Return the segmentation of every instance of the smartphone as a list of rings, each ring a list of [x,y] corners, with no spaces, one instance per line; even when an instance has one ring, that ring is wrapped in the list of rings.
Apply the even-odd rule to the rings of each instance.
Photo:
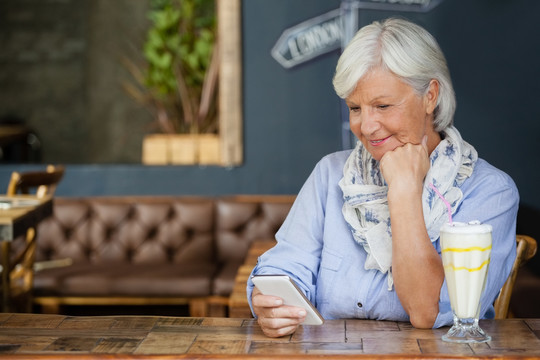
[[[286,275],[252,275],[252,280],[256,287],[265,295],[270,295],[277,296],[283,299],[285,305],[300,307],[306,310],[307,314],[305,320],[302,324],[307,325],[320,325],[324,323],[324,320],[318,311],[311,303],[290,277]]]

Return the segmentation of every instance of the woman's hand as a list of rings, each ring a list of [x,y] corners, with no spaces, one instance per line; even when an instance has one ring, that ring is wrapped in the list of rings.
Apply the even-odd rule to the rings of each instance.
[[[393,191],[394,187],[398,191],[415,191],[421,195],[424,179],[430,167],[429,157],[427,143],[427,136],[424,136],[420,144],[414,144],[408,143],[404,145],[386,153],[381,159],[380,163],[380,167],[384,178],[389,187],[389,191]]]
[[[388,185],[388,203],[391,221],[392,239],[392,271],[396,292],[405,310],[409,315],[411,323],[418,328],[429,328],[433,326],[438,313],[438,302],[440,291],[444,278],[444,273],[441,259],[431,242],[427,233],[423,214],[422,197],[423,183],[430,166],[426,136],[420,144],[406,144],[387,153],[381,159],[381,170]]]
[[[294,333],[299,325],[304,321],[307,314],[304,309],[297,307],[283,305],[283,300],[275,296],[264,295],[255,287],[252,294],[252,301],[253,309],[262,330],[266,336],[273,337],[280,337]]]

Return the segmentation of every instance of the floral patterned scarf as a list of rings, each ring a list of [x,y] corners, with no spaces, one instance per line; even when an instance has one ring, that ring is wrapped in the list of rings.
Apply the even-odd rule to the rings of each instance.
[[[339,183],[343,192],[344,204],[342,210],[345,219],[349,225],[355,241],[364,247],[368,255],[364,266],[366,270],[374,269],[388,274],[388,291],[393,289],[393,280],[391,272],[392,254],[392,238],[387,197],[387,186],[380,170],[379,164],[364,147],[359,140],[355,148],[344,165],[343,176]],[[424,219],[429,236],[432,242],[438,239],[440,227],[445,223],[448,217],[446,205],[440,200],[429,184],[433,184],[450,204],[454,214],[463,197],[460,187],[472,173],[478,157],[477,153],[473,146],[464,141],[456,128],[452,126],[442,132],[443,139],[430,156],[431,167],[425,178],[422,198]]]

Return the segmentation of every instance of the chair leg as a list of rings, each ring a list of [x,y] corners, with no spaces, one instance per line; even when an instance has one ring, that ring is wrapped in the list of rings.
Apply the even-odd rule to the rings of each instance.
[[[28,313],[32,313],[33,296],[33,292],[34,272],[33,268],[35,260],[36,246],[36,232],[35,228],[29,228],[27,231],[27,242],[28,250],[25,255],[24,262],[25,266],[27,270],[24,277],[24,284],[23,284],[25,291],[23,311]]]
[[[189,301],[189,312],[191,317],[206,317],[208,314],[208,308],[207,303],[205,298],[194,298]]]
[[[227,306],[222,304],[209,304],[209,308],[208,315],[210,317],[227,317]]]
[[[9,286],[8,297],[9,312],[14,312],[31,313],[33,301],[33,284],[34,274],[33,267],[35,256],[36,246],[35,237],[36,233],[33,227],[27,230],[24,250],[15,256],[15,261],[10,257],[9,261],[14,263],[9,267],[13,267],[8,273]]]
[[[46,304],[41,304],[41,306],[40,313],[45,314],[60,314],[61,306],[59,303],[56,303],[50,302]]]

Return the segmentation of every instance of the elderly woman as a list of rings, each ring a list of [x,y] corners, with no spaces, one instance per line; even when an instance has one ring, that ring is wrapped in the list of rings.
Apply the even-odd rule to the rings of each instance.
[[[455,106],[455,98],[446,61],[435,39],[423,28],[405,20],[389,19],[382,22],[375,22],[359,30],[339,59],[333,83],[337,94],[345,100],[350,112],[350,128],[359,140],[354,149],[330,154],[320,161],[302,188],[285,222],[276,235],[277,245],[260,257],[253,274],[287,274],[294,280],[326,319],[351,318],[409,321],[417,328],[439,327],[452,324],[452,314],[442,266],[439,230],[448,219],[447,209],[435,189],[450,203],[454,221],[468,222],[476,219],[493,227],[493,245],[486,287],[481,300],[481,318],[494,318],[493,303],[508,275],[515,257],[515,228],[519,196],[514,183],[507,175],[479,158],[474,147],[464,141],[452,123]],[[293,333],[306,316],[303,309],[284,305],[279,297],[263,295],[249,280],[248,299],[259,324],[266,335],[275,337]]]

